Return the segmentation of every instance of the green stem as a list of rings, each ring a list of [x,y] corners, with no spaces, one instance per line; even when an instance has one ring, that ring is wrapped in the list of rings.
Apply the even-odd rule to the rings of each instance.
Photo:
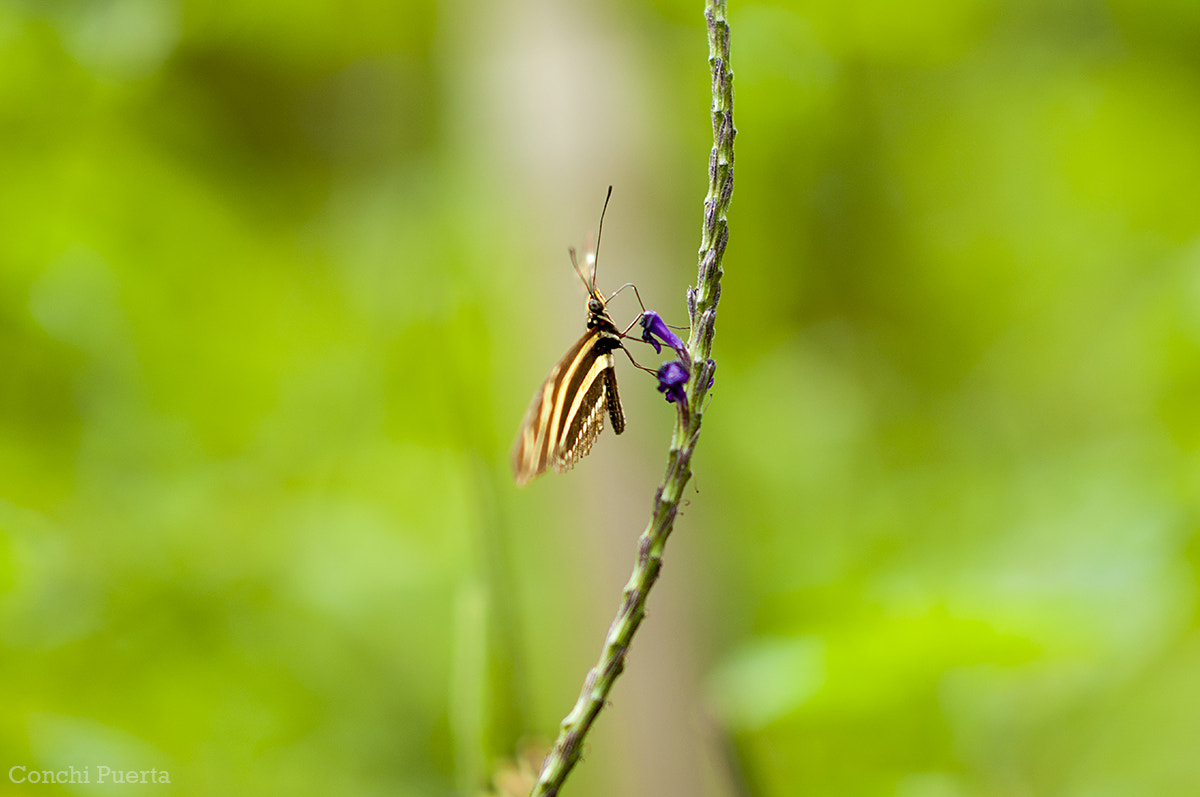
[[[726,0],[706,0],[709,58],[712,77],[712,107],[713,145],[709,161],[709,186],[704,208],[697,286],[686,293],[692,328],[688,343],[691,376],[686,406],[680,405],[664,479],[656,493],[652,516],[638,543],[638,555],[617,614],[610,626],[599,661],[588,673],[576,704],[561,724],[560,733],[531,794],[535,797],[554,797],[580,757],[584,741],[621,671],[634,634],[644,618],[646,601],[660,571],[664,546],[673,526],[683,491],[691,475],[690,462],[697,442],[710,381],[716,368],[710,357],[728,231],[726,217],[733,187],[734,138],[732,84],[733,75],[729,68],[729,30],[726,18]]]

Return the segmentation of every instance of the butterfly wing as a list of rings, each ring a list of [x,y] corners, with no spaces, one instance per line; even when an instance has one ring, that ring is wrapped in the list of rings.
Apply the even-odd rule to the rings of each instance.
[[[560,438],[554,452],[552,463],[555,471],[561,473],[571,469],[580,458],[587,455],[604,426],[604,419],[607,402],[606,380],[601,377],[593,379],[585,394],[577,398],[575,411],[570,415],[570,423],[565,432]],[[609,354],[604,356],[611,362],[613,356]]]
[[[618,432],[623,431],[624,425],[618,398],[615,413],[609,403],[615,398],[615,364],[612,352],[619,344],[619,340],[605,330],[594,328],[589,330],[555,366],[531,401],[512,451],[511,461],[514,477],[518,485],[523,485],[552,467],[559,472],[569,470],[582,457],[586,455],[603,428],[604,414],[608,411]],[[614,423],[619,416],[621,424]]]

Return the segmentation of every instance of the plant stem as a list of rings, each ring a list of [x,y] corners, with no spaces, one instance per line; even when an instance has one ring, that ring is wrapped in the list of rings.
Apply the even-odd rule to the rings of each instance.
[[[707,0],[705,9],[712,80],[712,107],[713,146],[709,160],[709,186],[704,208],[697,286],[686,293],[691,326],[688,344],[690,379],[686,405],[680,403],[665,476],[655,495],[652,516],[638,543],[638,555],[630,578],[624,589],[621,606],[609,629],[599,661],[588,673],[576,704],[563,721],[554,748],[547,757],[532,797],[554,797],[579,759],[584,741],[622,670],[631,639],[644,618],[647,598],[660,573],[664,545],[672,530],[683,491],[691,476],[690,462],[697,442],[709,386],[716,364],[710,359],[728,230],[726,216],[733,189],[734,138],[732,84],[733,75],[729,68],[729,30],[726,18],[726,0]]]

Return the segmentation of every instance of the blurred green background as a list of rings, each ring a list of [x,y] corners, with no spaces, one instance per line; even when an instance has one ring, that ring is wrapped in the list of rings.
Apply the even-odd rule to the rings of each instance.
[[[0,1],[0,780],[4,794],[102,794],[102,787],[9,784],[9,767],[166,769],[173,785],[141,788],[188,795],[475,795],[522,739],[551,738],[600,650],[662,472],[673,416],[646,375],[619,364],[629,422],[572,472],[513,488],[506,455],[531,392],[583,328],[585,297],[565,254],[594,228],[607,185],[615,185],[599,267],[602,289],[636,279],[647,304],[679,324],[695,261],[711,131],[702,2],[203,3],[186,0]],[[713,395],[688,497],[638,641],[567,795],[1175,795],[1200,793],[1200,499],[1200,6],[1191,0],[730,3],[739,147]],[[628,291],[610,308],[620,322],[639,312]]]

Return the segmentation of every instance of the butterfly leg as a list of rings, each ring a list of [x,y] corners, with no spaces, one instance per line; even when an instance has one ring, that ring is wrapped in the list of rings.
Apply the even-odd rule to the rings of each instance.
[[[657,374],[657,370],[655,369],[644,366],[637,362],[633,357],[630,351],[623,345],[619,346],[625,353],[635,367],[652,374]]]

